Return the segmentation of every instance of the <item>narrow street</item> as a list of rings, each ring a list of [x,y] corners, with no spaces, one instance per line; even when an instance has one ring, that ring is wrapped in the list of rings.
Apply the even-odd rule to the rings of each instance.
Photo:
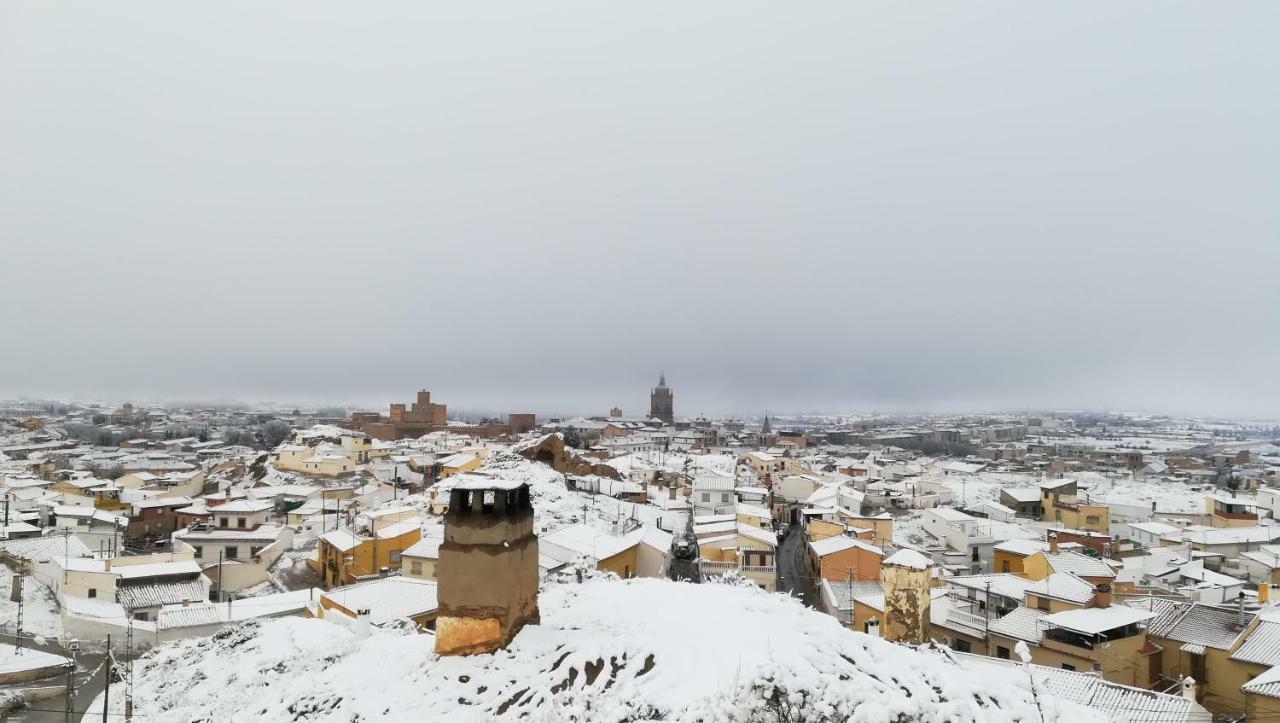
[[[802,528],[793,524],[788,530],[788,533],[779,545],[777,551],[778,590],[791,593],[800,598],[806,606],[817,608],[820,600],[819,592],[814,580],[806,576],[804,558],[806,553],[805,536]]]

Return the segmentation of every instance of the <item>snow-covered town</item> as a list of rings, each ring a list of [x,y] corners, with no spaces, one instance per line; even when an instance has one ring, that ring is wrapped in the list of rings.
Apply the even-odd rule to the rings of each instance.
[[[899,2],[310,0],[120,1],[0,1],[0,723],[1280,723],[1280,1]]]
[[[192,408],[14,400],[0,406],[0,489],[3,493],[3,702],[17,718],[70,709],[150,720],[206,720],[210,711],[257,719],[366,720],[411,711],[425,719],[720,720],[1100,720],[1209,721],[1213,716],[1260,719],[1280,713],[1280,425],[1219,420],[1048,411],[1034,415],[689,417],[678,414],[674,387],[661,376],[643,413],[548,418],[527,411],[484,420],[458,419],[426,390],[382,410]]]

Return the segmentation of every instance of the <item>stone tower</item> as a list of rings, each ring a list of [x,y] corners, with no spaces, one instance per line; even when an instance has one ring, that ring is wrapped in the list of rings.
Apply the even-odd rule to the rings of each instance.
[[[649,417],[660,419],[668,424],[674,424],[673,403],[673,393],[667,386],[665,380],[665,374],[661,373],[658,385],[651,390]]]
[[[891,641],[917,645],[927,642],[931,601],[932,562],[923,555],[913,550],[903,548],[884,560],[881,566],[881,582],[885,597],[884,622],[881,628],[882,637]]]
[[[506,646],[525,624],[540,622],[537,601],[539,580],[538,542],[533,530],[533,512],[528,485],[471,474],[453,488],[445,519],[444,540],[438,552],[438,592],[439,614],[436,623],[435,651],[441,655],[487,654]]]

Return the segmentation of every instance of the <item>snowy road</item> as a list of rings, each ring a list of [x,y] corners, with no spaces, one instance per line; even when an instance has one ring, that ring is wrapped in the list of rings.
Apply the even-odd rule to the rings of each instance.
[[[779,576],[778,587],[780,591],[792,593],[801,599],[806,606],[817,609],[819,598],[815,581],[806,576],[804,557],[806,549],[804,530],[794,524],[778,547],[777,566]]]

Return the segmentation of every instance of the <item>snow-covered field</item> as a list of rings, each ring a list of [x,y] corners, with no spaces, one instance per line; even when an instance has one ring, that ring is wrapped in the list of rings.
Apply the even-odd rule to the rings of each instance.
[[[1154,501],[1159,512],[1180,513],[1204,512],[1204,496],[1217,490],[1208,490],[1178,482],[1169,482],[1157,480],[1144,480],[1120,479],[1118,480],[1103,480],[1095,484],[1088,490],[1091,501],[1149,507]]]
[[[54,638],[60,638],[62,634],[62,623],[61,614],[53,595],[48,589],[38,583],[28,575],[23,582],[23,630],[25,634]],[[6,633],[13,633],[18,605],[11,600],[13,570],[7,566],[0,564],[0,623]]]
[[[1179,482],[1168,482],[1157,480],[1137,480],[1129,478],[1112,479],[1098,472],[1079,472],[1069,474],[1064,477],[1077,480],[1082,491],[1088,494],[1090,500],[1149,507],[1152,502],[1158,502],[1160,512],[1202,512],[1205,490]],[[947,487],[953,494],[955,506],[960,507],[987,501],[999,501],[1001,489],[1005,487],[1035,487],[1045,480],[1034,475],[1011,473],[982,473],[964,477],[956,475],[930,478]]]
[[[656,452],[639,452],[609,459],[605,462],[626,479],[634,469],[659,469],[671,472],[680,472],[686,470],[692,474],[702,472],[733,477],[736,465],[736,458],[731,455],[715,454],[690,454],[678,452]]]
[[[540,597],[542,624],[525,628],[508,649],[492,655],[436,658],[432,636],[376,630],[367,639],[345,626],[321,620],[291,618],[247,624],[207,639],[183,641],[152,650],[135,664],[135,701],[148,720],[218,721],[483,721],[508,719],[619,722],[648,720],[687,721],[1032,721],[1042,719],[1028,688],[1014,678],[994,687],[990,680],[963,670],[941,653],[915,651],[843,629],[832,617],[804,608],[798,601],[752,588],[720,584],[695,585],[650,579],[600,580],[548,586]],[[1041,703],[1071,721],[1101,721],[1099,713],[1043,697]]]

